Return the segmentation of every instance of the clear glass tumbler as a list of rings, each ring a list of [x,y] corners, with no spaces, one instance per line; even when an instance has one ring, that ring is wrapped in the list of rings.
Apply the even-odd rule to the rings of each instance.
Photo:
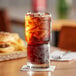
[[[50,64],[50,60],[49,57],[50,49],[49,51],[50,47],[50,37],[51,33],[50,35],[51,31],[50,33],[51,29],[51,26],[50,28],[51,25],[50,26],[51,21],[51,15],[48,13],[42,13],[38,12],[36,13],[28,12],[25,17],[25,37],[27,44],[27,65],[31,68],[48,68]]]

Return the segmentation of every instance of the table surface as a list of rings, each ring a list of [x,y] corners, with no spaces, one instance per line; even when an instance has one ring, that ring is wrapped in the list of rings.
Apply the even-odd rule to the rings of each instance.
[[[53,72],[33,72],[29,71],[31,72],[27,71],[29,72],[23,71],[25,72],[21,71],[20,72],[20,67],[21,69],[22,65],[26,64],[27,60],[26,58],[22,58],[20,59],[12,60],[8,61],[0,62],[0,76],[76,76],[76,61],[63,62],[53,61],[49,62],[52,64],[50,65],[55,65],[56,67],[55,71]]]
[[[52,30],[55,31],[60,31],[62,26],[69,26],[76,27],[76,20],[63,19],[61,20],[53,20],[52,23]]]

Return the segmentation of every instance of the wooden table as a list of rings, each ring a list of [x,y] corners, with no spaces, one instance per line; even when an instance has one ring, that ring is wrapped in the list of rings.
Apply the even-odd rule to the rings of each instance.
[[[10,61],[0,62],[0,76],[76,76],[76,61],[64,62],[51,61],[51,65],[55,65],[56,67],[55,71],[53,72],[29,72],[23,71],[25,72],[21,71],[20,72],[20,67],[21,69],[22,65],[26,64],[26,58],[21,58],[23,59],[12,60]]]
[[[64,19],[60,20],[53,20],[52,23],[52,30],[55,31],[60,31],[62,26],[69,26],[76,27],[76,20],[71,20],[73,19],[69,20],[71,19]]]

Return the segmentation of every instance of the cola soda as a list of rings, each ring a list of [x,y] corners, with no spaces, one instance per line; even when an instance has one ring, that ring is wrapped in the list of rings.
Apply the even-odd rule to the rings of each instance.
[[[51,17],[49,13],[39,13],[41,12],[33,13],[30,12],[26,14],[25,19],[25,37],[27,44],[27,64],[29,67],[38,68],[45,68],[49,67],[50,61],[49,57],[50,49],[49,51],[50,47],[50,40],[51,26],[50,28]]]

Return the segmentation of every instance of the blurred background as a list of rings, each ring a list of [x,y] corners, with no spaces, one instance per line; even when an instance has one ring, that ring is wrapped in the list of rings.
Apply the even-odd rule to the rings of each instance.
[[[20,36],[24,39],[25,39],[24,30],[24,18],[27,11],[32,11],[36,12],[41,11],[46,11],[51,13],[52,15],[52,32],[53,30],[52,39],[52,45],[54,46],[58,46],[58,41],[60,36],[59,34],[61,30],[62,26],[74,26],[75,28],[76,22],[76,0],[0,0],[0,31],[4,31],[15,32],[19,33]]]

